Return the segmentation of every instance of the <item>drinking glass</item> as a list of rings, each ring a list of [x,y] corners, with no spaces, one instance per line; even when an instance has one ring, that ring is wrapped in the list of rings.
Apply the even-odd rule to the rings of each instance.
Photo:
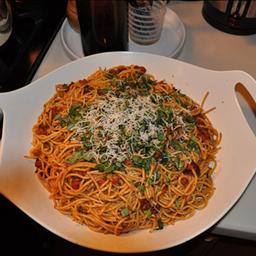
[[[164,18],[166,11],[166,7],[167,1],[163,0],[130,0],[129,7],[129,31],[130,37],[134,42],[139,44],[146,45],[152,44],[156,42],[160,39],[163,23]]]
[[[83,51],[85,56],[101,52],[112,51],[124,51],[128,50],[128,2],[125,0],[76,0],[77,10],[80,27],[81,36]]]

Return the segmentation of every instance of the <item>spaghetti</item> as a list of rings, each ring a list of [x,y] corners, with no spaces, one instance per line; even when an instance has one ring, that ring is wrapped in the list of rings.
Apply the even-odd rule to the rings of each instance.
[[[42,112],[33,128],[33,140],[29,158],[36,159],[35,164],[37,177],[49,192],[55,208],[80,223],[86,225],[91,229],[98,232],[118,234],[140,229],[149,229],[154,230],[161,229],[166,225],[189,218],[194,215],[196,210],[207,206],[208,201],[214,192],[212,177],[213,172],[216,166],[216,155],[221,136],[212,125],[203,110],[203,106],[198,104],[165,81],[158,81],[141,66],[131,65],[114,67],[107,69],[100,69],[85,79],[70,83],[57,85],[55,95],[45,104]]]

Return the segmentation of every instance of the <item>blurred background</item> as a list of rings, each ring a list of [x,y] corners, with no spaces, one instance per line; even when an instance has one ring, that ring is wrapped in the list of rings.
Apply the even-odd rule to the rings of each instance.
[[[1,0],[1,5],[5,3],[10,5],[9,12],[12,17],[12,31],[7,41],[0,37],[1,41],[0,42],[0,92],[10,91],[23,86],[31,81],[37,69],[46,53],[61,25],[66,14],[66,10],[67,0]]]

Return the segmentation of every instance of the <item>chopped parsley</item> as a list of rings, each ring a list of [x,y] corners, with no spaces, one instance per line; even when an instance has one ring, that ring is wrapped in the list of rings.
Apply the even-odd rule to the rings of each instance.
[[[129,212],[128,208],[124,208],[121,210],[121,214],[124,218],[125,217],[129,216]]]
[[[125,161],[129,160],[133,167],[143,169],[147,174],[158,163],[170,167],[175,168],[179,171],[183,170],[185,166],[182,155],[188,152],[194,152],[200,155],[200,149],[197,141],[195,137],[188,137],[186,132],[190,132],[189,126],[195,125],[195,118],[187,111],[175,108],[177,103],[184,107],[184,100],[186,96],[176,90],[171,94],[154,92],[152,88],[156,85],[156,81],[146,74],[142,72],[138,72],[123,79],[118,78],[118,73],[105,71],[105,77],[110,84],[97,90],[98,96],[92,103],[88,104],[75,103],[70,106],[67,112],[66,116],[56,115],[54,119],[59,121],[61,126],[76,132],[70,139],[80,140],[84,149],[76,151],[65,161],[70,164],[80,161],[96,162],[96,169],[101,172],[111,173],[118,170],[121,171],[125,170]],[[153,187],[161,176],[156,169],[151,176],[147,178],[147,183]],[[180,136],[174,136],[174,130],[181,131],[183,129],[182,133],[176,133]],[[144,187],[141,185],[139,189],[143,191]],[[171,100],[174,104],[170,105]]]

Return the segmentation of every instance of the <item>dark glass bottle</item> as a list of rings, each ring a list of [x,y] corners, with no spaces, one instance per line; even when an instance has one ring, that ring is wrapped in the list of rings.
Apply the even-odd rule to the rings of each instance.
[[[78,17],[80,26],[81,36],[83,51],[85,56],[92,54],[109,51],[124,51],[128,50],[128,2],[125,0],[76,0]]]

